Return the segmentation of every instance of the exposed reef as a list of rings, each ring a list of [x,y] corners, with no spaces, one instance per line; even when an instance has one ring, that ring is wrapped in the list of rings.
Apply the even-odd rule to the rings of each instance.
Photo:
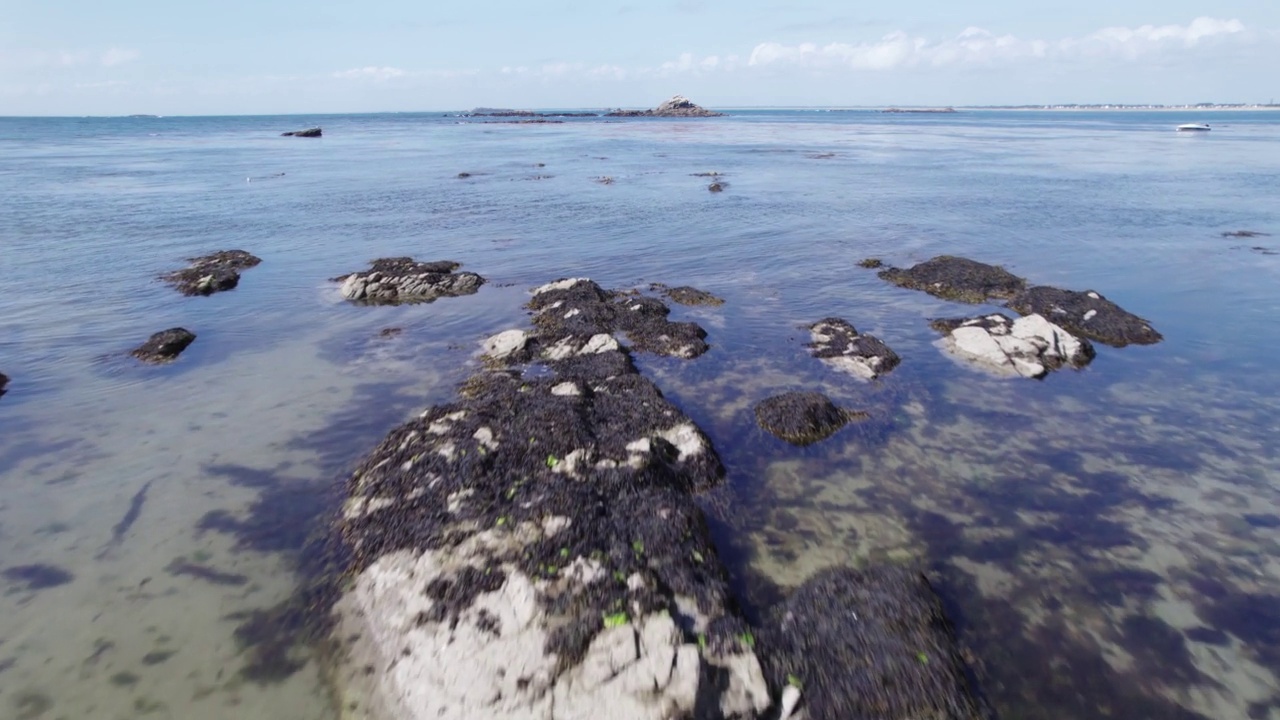
[[[723,113],[714,112],[701,107],[681,95],[676,95],[656,108],[647,110],[615,110],[607,113],[606,117],[714,117],[723,116]]]
[[[6,374],[0,373],[0,396],[3,396],[7,391],[7,387],[10,379]]]
[[[945,350],[999,376],[1020,376],[1030,378],[1042,378],[1049,372],[1065,366],[1079,368],[1088,364],[1095,356],[1095,350],[1088,341],[1074,336],[1036,313],[1015,320],[999,313],[980,317],[936,320],[930,324],[934,329],[945,334],[941,342]]]
[[[679,304],[689,306],[719,306],[724,304],[724,300],[710,293],[688,286],[669,287],[661,283],[652,283],[649,290],[658,292],[664,297]]]
[[[477,274],[469,272],[455,272],[461,264],[451,261],[419,262],[410,257],[375,259],[368,270],[335,277],[332,281],[341,283],[340,292],[343,298],[355,302],[367,304],[395,304],[433,301],[438,298],[473,294],[487,281]]]
[[[155,333],[144,343],[130,352],[130,355],[143,362],[154,364],[161,364],[171,362],[177,358],[196,338],[195,334],[181,327],[177,327]]]
[[[936,257],[907,269],[887,268],[878,273],[879,277],[902,287],[919,290],[944,299],[974,304],[985,302],[994,298],[1009,299],[1026,287],[1025,280],[1010,273],[1001,267],[990,265],[959,257],[945,255]]]
[[[322,129],[319,127],[316,127],[307,129],[295,131],[290,131],[282,133],[281,136],[291,137],[314,138],[322,137]]]
[[[533,341],[542,349],[543,357],[550,360],[562,359],[587,350],[616,344],[611,333],[623,332],[635,350],[690,359],[707,352],[706,333],[698,324],[690,322],[673,322],[668,319],[669,309],[660,299],[642,296],[634,291],[605,291],[589,279],[571,278],[547,284],[536,289],[528,307],[536,312],[533,322],[539,332]]]
[[[1148,321],[1121,308],[1095,291],[1080,292],[1042,286],[1026,288],[1008,301],[1008,307],[1022,314],[1039,314],[1070,332],[1115,347],[1123,347],[1130,344],[1144,345],[1158,343],[1163,339],[1161,334],[1152,328]]]
[[[719,458],[702,432],[639,373],[607,329],[632,317],[663,317],[652,299],[612,297],[585,279],[543,285],[533,297],[534,329],[503,334],[520,342],[487,342],[506,351],[488,358],[494,366],[520,365],[530,346],[542,347],[536,371],[483,370],[464,384],[457,402],[432,408],[392,433],[352,474],[339,528],[354,557],[350,587],[337,604],[337,638],[346,645],[340,671],[345,704],[377,718],[590,717],[607,708],[613,718],[754,717],[771,703],[747,627],[732,607],[726,577],[691,492],[717,484],[723,473]]]
[[[882,341],[870,334],[859,334],[853,325],[840,318],[827,318],[809,326],[812,341],[808,345],[812,355],[832,367],[867,380],[874,379],[891,371],[901,363],[900,357]]]
[[[805,720],[875,719],[882,720],[978,720],[992,717],[992,713],[974,694],[952,630],[937,596],[923,575],[904,567],[886,566],[863,570],[840,568],[823,570],[796,589],[782,606],[776,608],[760,637],[767,677],[782,678],[802,696]]]
[[[207,295],[236,288],[240,279],[240,271],[254,267],[261,263],[261,259],[243,250],[220,251],[206,256],[187,259],[190,264],[188,268],[163,275],[161,279],[167,282],[186,296]]]
[[[790,392],[771,397],[755,405],[754,412],[759,427],[793,445],[806,446],[828,438],[843,427],[852,419],[866,418],[865,413],[855,413],[836,407],[827,396],[816,392]]]

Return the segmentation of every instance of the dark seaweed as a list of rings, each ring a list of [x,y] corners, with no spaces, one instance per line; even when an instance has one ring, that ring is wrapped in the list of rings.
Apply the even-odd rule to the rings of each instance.
[[[12,582],[24,584],[28,590],[40,590],[54,587],[70,583],[75,578],[72,574],[56,566],[45,564],[32,564],[28,565],[14,566],[3,571],[3,577]]]
[[[123,517],[113,528],[111,539],[107,542],[97,556],[100,560],[113,548],[118,547],[123,541],[126,534],[138,520],[147,497],[147,493],[153,481],[148,481],[131,498],[130,505]]]

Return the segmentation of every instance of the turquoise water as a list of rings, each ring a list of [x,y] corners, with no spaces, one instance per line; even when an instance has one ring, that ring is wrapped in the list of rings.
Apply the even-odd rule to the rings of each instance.
[[[588,276],[609,287],[690,283],[726,298],[724,307],[675,311],[706,326],[713,351],[689,363],[644,358],[642,366],[714,438],[730,474],[712,506],[719,540],[752,613],[826,563],[921,561],[951,608],[1002,718],[1280,718],[1280,477],[1276,315],[1280,298],[1280,114],[1252,113],[974,111],[936,117],[857,112],[754,111],[708,121],[582,120],[543,125],[479,124],[436,114],[297,117],[0,119],[0,370],[13,379],[0,404],[0,569],[44,563],[70,573],[71,581],[40,589],[15,576],[0,581],[0,717],[323,717],[329,712],[318,662],[300,650],[259,663],[240,628],[247,614],[290,597],[294,556],[336,477],[413,410],[451,397],[485,335],[526,322],[521,306],[527,287],[563,276]],[[1167,340],[1153,347],[1103,348],[1090,368],[1033,382],[994,381],[940,354],[926,319],[976,311],[885,284],[854,263],[871,255],[904,266],[944,252],[1000,264],[1036,282],[1098,291],[1151,321]],[[343,305],[328,280],[386,254],[457,260],[491,280],[478,295],[413,307],[369,308]],[[760,434],[750,419],[753,403],[786,389],[819,389],[874,418],[809,449],[793,449]],[[871,386],[835,374],[805,355],[800,326],[834,314],[882,338],[905,359],[899,370]],[[263,258],[232,293],[185,299],[154,279],[194,254],[241,247]],[[154,332],[180,324],[199,337],[175,365],[141,369],[124,354]],[[694,172],[724,172],[727,190],[713,195]],[[280,131],[323,125],[321,140],[277,137]],[[1175,134],[1178,122],[1210,121],[1209,134]],[[1235,229],[1272,235],[1225,239]],[[191,564],[225,575],[192,575]]]

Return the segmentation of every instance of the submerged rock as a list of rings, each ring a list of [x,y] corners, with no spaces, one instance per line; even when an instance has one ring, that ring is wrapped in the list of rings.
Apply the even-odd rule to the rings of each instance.
[[[719,306],[724,304],[724,300],[707,292],[688,286],[669,287],[660,283],[650,284],[650,290],[658,292],[668,299],[679,304],[689,306]]]
[[[11,379],[6,375],[0,372],[0,396],[2,396],[6,393],[8,384]]]
[[[1239,230],[1235,231],[1225,231],[1221,233],[1222,237],[1231,238],[1247,238],[1264,237],[1269,236],[1269,233],[1249,230]]]
[[[534,329],[503,332],[486,343],[492,357],[512,358],[542,345],[538,371],[484,370],[465,383],[456,402],[434,407],[389,434],[350,477],[338,530],[351,554],[348,585],[335,606],[338,685],[343,706],[354,702],[369,716],[391,720],[601,717],[637,720],[696,717],[757,718],[771,703],[747,627],[734,608],[726,575],[692,492],[720,483],[724,469],[704,433],[647,379],[639,375],[626,352],[608,334],[587,335],[635,311],[588,280],[570,279],[536,290]]]
[[[883,267],[883,261],[878,258],[867,258],[857,262],[858,266],[867,269],[875,269]]]
[[[872,335],[859,334],[851,324],[840,318],[827,318],[810,326],[812,342],[808,346],[811,350],[811,354],[836,369],[870,380],[889,372],[900,364],[901,358],[884,343]]]
[[[972,689],[951,626],[933,589],[921,573],[895,565],[859,570],[840,568],[823,570],[800,586],[772,615],[760,638],[767,676],[776,685],[789,685],[799,689],[799,707],[807,720],[847,720],[857,718],[884,720],[985,720],[994,716]]]
[[[183,328],[179,327],[165,330],[154,334],[144,343],[130,352],[132,356],[144,362],[155,364],[167,363],[176,359],[196,338],[195,334]]]
[[[648,110],[617,110],[607,113],[606,117],[716,117],[723,116],[723,113],[714,112],[701,107],[681,95],[676,95],[656,108]]]
[[[920,290],[944,299],[974,304],[981,303],[994,298],[1010,298],[1025,288],[1025,280],[1008,272],[1001,267],[986,264],[964,258],[943,255],[936,257],[907,269],[888,268],[881,271],[878,276],[901,287]]]
[[[477,274],[468,272],[454,273],[461,264],[451,261],[419,262],[408,257],[374,259],[369,270],[336,277],[331,280],[341,283],[340,293],[347,300],[369,304],[394,304],[432,301],[440,297],[474,294],[486,280]]]
[[[717,181],[712,183],[708,185],[709,192],[716,193],[723,192],[726,187],[727,187],[727,183]]]
[[[1148,321],[1124,310],[1095,291],[1079,292],[1037,285],[1020,292],[1009,300],[1008,307],[1024,315],[1039,314],[1070,332],[1115,347],[1123,347],[1130,344],[1153,344],[1162,341],[1162,335],[1151,327]]]
[[[163,275],[162,279],[187,296],[206,295],[235,288],[238,284],[240,277],[239,271],[254,267],[261,263],[261,259],[243,250],[220,251],[206,256],[187,259],[190,264],[188,268]]]
[[[322,137],[322,129],[319,127],[315,127],[307,129],[295,131],[290,131],[282,133],[282,136],[286,136],[310,138],[315,138]]]
[[[624,333],[634,349],[657,354],[690,359],[700,356],[708,350],[705,330],[693,322],[673,322],[668,320],[669,308],[660,300],[623,291],[606,291],[586,278],[569,278],[536,288],[528,305],[535,313],[533,322],[543,358],[553,360],[612,349],[616,344],[612,333]]]
[[[789,443],[801,446],[806,446],[828,438],[854,418],[865,417],[865,414],[850,412],[837,407],[825,395],[815,392],[790,392],[764,400],[755,406],[754,412],[757,422],[761,428]]]
[[[947,334],[942,341],[943,348],[955,355],[973,362],[997,375],[1042,378],[1050,371],[1066,366],[1078,368],[1087,365],[1096,354],[1092,346],[1087,340],[1076,337],[1037,313],[1013,320],[999,313],[973,318],[945,319],[933,321],[932,328]]]

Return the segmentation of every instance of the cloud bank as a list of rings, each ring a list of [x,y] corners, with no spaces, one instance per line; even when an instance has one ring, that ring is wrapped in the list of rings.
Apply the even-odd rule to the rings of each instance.
[[[1013,35],[997,35],[983,28],[969,27],[954,38],[936,41],[899,32],[892,33],[875,42],[787,45],[774,42],[761,43],[752,50],[747,64],[752,67],[789,66],[880,71],[906,68],[987,65],[1040,60],[1108,60],[1133,61],[1160,54],[1190,51],[1217,44],[1251,39],[1252,35],[1240,21],[1200,17],[1186,25],[1142,26],[1137,28],[1107,27],[1083,37],[1052,40],[1019,38]]]

